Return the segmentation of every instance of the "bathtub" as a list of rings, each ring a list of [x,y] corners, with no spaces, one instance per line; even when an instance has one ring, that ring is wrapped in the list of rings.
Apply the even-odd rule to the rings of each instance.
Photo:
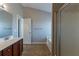
[[[47,36],[47,46],[51,53],[52,49],[52,41],[51,36]]]

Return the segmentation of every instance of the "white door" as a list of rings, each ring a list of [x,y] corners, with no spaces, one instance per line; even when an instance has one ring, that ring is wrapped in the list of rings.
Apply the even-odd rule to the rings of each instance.
[[[24,35],[23,40],[24,38],[23,43],[26,44],[31,44],[31,18],[25,18],[24,21],[24,31],[23,35],[24,33],[23,37]]]

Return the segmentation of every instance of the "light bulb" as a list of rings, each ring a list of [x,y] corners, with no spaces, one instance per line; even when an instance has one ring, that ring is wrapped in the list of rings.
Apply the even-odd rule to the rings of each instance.
[[[6,8],[5,7],[4,3],[0,3],[0,7],[2,8]]]
[[[5,3],[0,3],[0,7],[1,6]]]

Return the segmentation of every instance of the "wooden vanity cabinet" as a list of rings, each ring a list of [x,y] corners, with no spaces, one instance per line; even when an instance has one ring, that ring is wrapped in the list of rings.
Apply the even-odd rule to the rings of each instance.
[[[20,55],[22,55],[23,49],[23,39],[21,39],[20,42]]]
[[[20,56],[20,41],[19,41],[15,43],[13,45],[13,56]]]
[[[0,56],[18,56],[22,55],[23,49],[23,39],[20,40],[9,46],[1,51],[0,52]]]
[[[21,40],[13,44],[13,56],[18,56],[22,55],[23,49],[23,39],[21,39]]]
[[[0,51],[0,56],[2,56],[2,51]]]
[[[3,56],[12,56],[12,46],[10,46],[6,48],[3,50]]]

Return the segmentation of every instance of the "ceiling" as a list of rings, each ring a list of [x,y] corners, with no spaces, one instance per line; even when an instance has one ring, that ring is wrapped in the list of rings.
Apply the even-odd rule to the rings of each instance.
[[[22,3],[23,8],[24,7],[28,7],[33,8],[47,12],[52,12],[52,4],[50,3]]]

